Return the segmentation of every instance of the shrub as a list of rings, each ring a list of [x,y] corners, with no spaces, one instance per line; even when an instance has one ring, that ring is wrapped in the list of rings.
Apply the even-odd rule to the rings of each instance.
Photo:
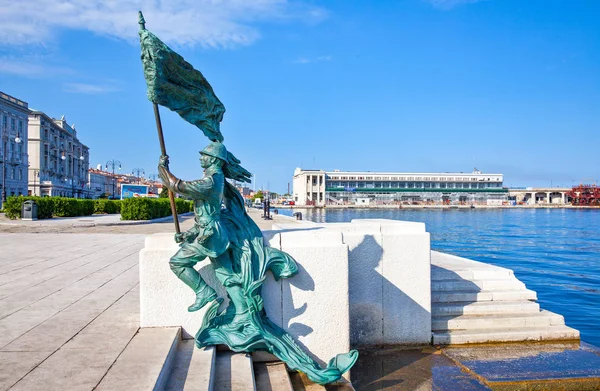
[[[94,213],[99,214],[113,214],[120,213],[120,208],[121,200],[115,200],[99,199],[94,201]]]
[[[38,219],[42,219],[51,218],[53,214],[53,200],[48,197],[24,196],[9,196],[6,201],[4,205],[4,209],[6,216],[11,219],[16,219],[21,218],[21,211],[22,203],[27,200],[32,200],[36,202],[38,206]]]
[[[81,199],[57,197],[18,196],[9,196],[5,205],[6,216],[11,219],[21,218],[21,206],[24,201],[28,200],[32,200],[36,202],[38,206],[38,219],[46,219],[54,217],[52,216],[63,217],[82,216],[91,215],[94,211],[94,201],[89,199]]]
[[[60,197],[53,197],[54,203],[53,216],[59,217],[63,217],[86,216],[93,214],[94,210],[94,201],[87,199],[66,198]]]
[[[143,197],[145,198],[129,198],[121,201],[121,220],[149,220],[169,216],[172,214],[169,199],[160,198],[156,199]],[[175,201],[177,212],[178,214],[185,213],[190,211],[190,202],[182,199],[176,199]]]

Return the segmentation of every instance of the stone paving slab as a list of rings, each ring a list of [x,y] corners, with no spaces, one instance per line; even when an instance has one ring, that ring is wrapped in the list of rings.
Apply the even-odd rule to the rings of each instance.
[[[138,328],[139,316],[137,308],[139,301],[139,291],[137,285],[95,319],[49,357],[45,357],[39,361],[39,365],[29,372],[14,386],[11,390],[55,390],[64,389],[91,390],[98,384],[123,350],[137,332]]]
[[[71,390],[92,389],[96,386],[139,328],[138,252],[143,246],[144,235],[70,234],[0,234],[0,276],[5,276],[0,287],[0,389],[29,390]]]
[[[135,336],[96,388],[96,390],[126,390],[130,391],[161,390],[165,387],[169,377],[171,363],[165,361],[168,356],[172,356],[181,338],[181,328],[142,328]]]

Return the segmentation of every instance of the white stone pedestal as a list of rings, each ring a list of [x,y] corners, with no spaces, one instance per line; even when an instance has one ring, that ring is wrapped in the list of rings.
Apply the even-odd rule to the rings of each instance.
[[[266,244],[282,249],[294,257],[299,264],[299,273],[294,277],[276,282],[270,273],[263,287],[263,297],[268,317],[292,336],[309,351],[313,358],[323,366],[338,353],[345,353],[350,350],[349,325],[348,246],[342,242],[341,233],[332,231],[318,233],[307,230],[278,233],[269,231],[263,232]],[[187,312],[187,308],[195,299],[194,293],[173,274],[169,267],[169,258],[179,249],[171,234],[155,234],[146,238],[145,248],[140,252],[140,327],[158,327],[181,326],[186,337],[192,336],[200,329],[205,309],[192,313]],[[217,290],[221,297],[226,297],[224,290],[214,276],[209,260],[197,265],[201,274],[207,283]]]
[[[426,232],[424,223],[377,219],[354,220],[350,223],[330,223],[322,224],[307,222],[300,224],[277,224],[272,227],[280,231],[305,229],[312,230],[316,234],[320,232],[341,232],[343,243],[349,246],[349,289],[351,345],[354,347],[384,345],[418,345],[431,343],[431,298],[430,275],[430,235]]]
[[[300,272],[294,277],[275,282],[270,272],[263,287],[265,308],[270,319],[289,333],[323,365],[336,354],[348,352],[350,347],[390,345],[415,345],[431,343],[430,239],[424,224],[386,220],[356,220],[349,223],[319,224],[309,222],[273,225],[274,231],[263,231],[266,244],[285,251],[295,258]],[[171,234],[157,234],[147,237],[145,247],[140,253],[141,327],[158,327],[181,326],[185,336],[193,336],[201,326],[204,310],[193,313],[187,312],[187,308],[195,299],[193,292],[175,277],[169,267],[169,258],[179,249]],[[210,261],[206,260],[197,266],[207,283],[217,290],[221,297],[226,297],[225,292],[214,276]]]

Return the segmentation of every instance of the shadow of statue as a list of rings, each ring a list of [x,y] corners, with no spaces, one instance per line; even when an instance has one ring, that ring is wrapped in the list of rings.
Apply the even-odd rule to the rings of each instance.
[[[387,260],[384,265],[384,248],[374,235],[365,235],[358,244],[350,243],[349,263],[350,327],[351,346],[361,352],[357,364],[353,367],[351,375],[354,386],[358,389],[372,390],[381,389],[395,389],[410,380],[408,374],[397,376],[388,376],[421,359],[421,355],[404,355],[395,359],[387,356],[368,354],[369,350],[374,348],[378,351],[397,345],[398,336],[410,336],[413,328],[418,327],[414,324],[431,317],[430,311],[419,304],[386,277],[401,274],[403,270],[384,270],[384,268],[403,267]],[[352,238],[347,235],[344,241],[351,242]],[[363,356],[363,351],[368,353]]]

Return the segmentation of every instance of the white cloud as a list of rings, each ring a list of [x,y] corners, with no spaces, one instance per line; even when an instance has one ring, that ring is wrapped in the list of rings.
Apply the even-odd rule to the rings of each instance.
[[[295,60],[293,62],[297,64],[307,64],[311,63],[324,62],[330,61],[334,58],[333,57],[332,55],[328,55],[324,56],[319,56],[314,58],[310,58],[302,57]]]
[[[433,5],[434,7],[442,9],[450,9],[460,5],[476,3],[482,1],[486,1],[484,0],[423,0]]]
[[[108,84],[98,84],[76,83],[67,83],[63,85],[63,90],[70,93],[91,94],[101,94],[115,92],[122,90],[120,88],[114,85]]]
[[[327,12],[321,8],[314,6],[289,0],[93,0],[0,0],[0,44],[8,45],[43,44],[55,37],[62,29],[85,30],[98,34],[133,41],[137,39],[138,25],[137,11],[142,9],[147,23],[147,28],[154,32],[167,42],[180,45],[199,45],[207,47],[228,47],[248,44],[259,38],[259,31],[252,24],[262,21],[285,21],[293,19],[311,22],[322,20],[327,17]]]

